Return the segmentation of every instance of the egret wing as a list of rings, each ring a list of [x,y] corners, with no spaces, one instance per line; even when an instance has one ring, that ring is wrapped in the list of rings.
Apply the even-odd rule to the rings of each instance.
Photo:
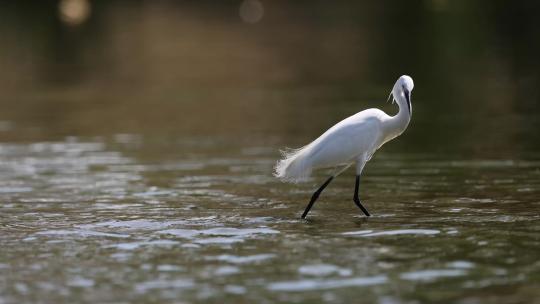
[[[311,156],[313,167],[331,167],[339,165],[351,163],[361,155],[370,155],[375,151],[380,133],[380,120],[376,117],[364,115],[357,117],[358,114],[346,119],[332,127],[312,143]]]

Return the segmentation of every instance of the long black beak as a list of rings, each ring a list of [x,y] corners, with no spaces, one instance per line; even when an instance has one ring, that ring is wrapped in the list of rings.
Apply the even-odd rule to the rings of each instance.
[[[404,94],[407,102],[409,113],[411,116],[411,109],[410,92],[408,90],[404,90]]]

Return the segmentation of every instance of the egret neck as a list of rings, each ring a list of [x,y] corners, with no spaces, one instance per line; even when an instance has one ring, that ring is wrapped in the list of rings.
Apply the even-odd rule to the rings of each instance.
[[[410,93],[406,94],[402,88],[395,88],[392,93],[398,105],[399,109],[398,113],[393,116],[389,116],[383,123],[384,132],[385,136],[383,143],[387,142],[392,139],[400,135],[407,127],[410,121],[412,113],[412,106],[410,102]]]

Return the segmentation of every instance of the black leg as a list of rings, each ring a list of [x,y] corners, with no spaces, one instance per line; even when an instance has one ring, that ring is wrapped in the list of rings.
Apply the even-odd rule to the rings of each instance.
[[[326,181],[318,190],[314,192],[310,201],[306,208],[301,217],[302,219],[306,219],[305,218],[315,202],[318,198],[321,193],[332,180],[333,180],[334,176],[330,176]]]
[[[355,190],[353,200],[357,206],[361,209],[364,214],[369,217],[370,215],[370,213],[368,211],[360,202],[358,194],[359,188],[360,177],[358,174],[356,177]]]

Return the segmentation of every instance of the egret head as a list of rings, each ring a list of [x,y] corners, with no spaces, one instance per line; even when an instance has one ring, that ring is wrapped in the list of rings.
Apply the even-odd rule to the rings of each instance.
[[[394,100],[398,101],[400,107],[404,103],[406,104],[410,114],[412,113],[411,96],[412,91],[414,87],[414,83],[411,77],[406,75],[402,75],[396,82],[394,86],[390,95],[392,95]]]

